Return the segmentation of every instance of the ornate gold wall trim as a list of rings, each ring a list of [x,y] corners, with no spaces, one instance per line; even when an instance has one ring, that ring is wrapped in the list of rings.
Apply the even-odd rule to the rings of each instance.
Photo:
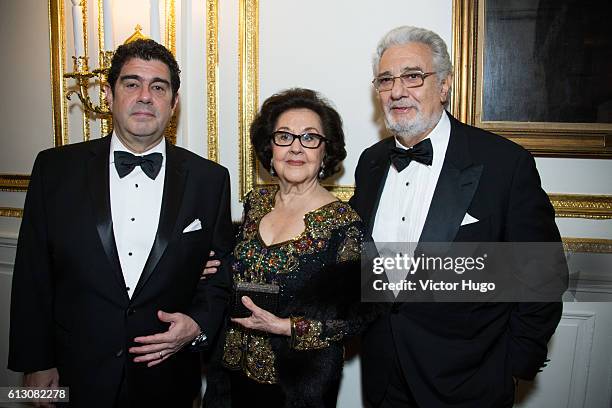
[[[6,207],[0,207],[0,217],[7,217],[22,218],[23,214],[23,209],[18,208]]]
[[[213,161],[219,162],[218,116],[218,108],[217,104],[218,98],[218,63],[219,59],[218,48],[218,0],[206,0],[206,59],[207,83],[206,87],[207,103],[207,112],[208,158]]]
[[[256,183],[257,173],[255,158],[250,144],[249,133],[249,126],[256,113],[258,104],[258,39],[259,25],[258,0],[240,0],[239,17],[239,44],[238,48],[239,58],[239,97],[238,118],[240,155],[239,160],[239,196],[241,200],[253,187]]]
[[[2,174],[0,177],[0,191],[21,192],[27,191],[30,175],[26,174]]]
[[[65,56],[65,41],[64,28],[65,24],[64,15],[64,2],[61,0],[48,0],[49,35],[50,59],[50,73],[53,127],[53,131],[54,137],[52,142],[54,146],[59,146],[68,143],[67,130],[67,107],[63,100],[63,96],[66,88],[66,81],[63,77]],[[18,192],[27,190],[30,174],[0,174],[0,191],[5,191]]]
[[[608,195],[589,195],[567,194],[557,194],[551,193],[549,197],[555,209],[556,217],[561,218],[576,218],[599,219],[612,219],[612,196]],[[347,202],[352,196],[354,191],[354,186],[346,186],[326,185],[326,187],[340,199]]]
[[[176,23],[175,0],[164,0],[165,20],[164,24],[165,30],[164,37],[160,40],[166,48],[176,57]],[[168,141],[173,144],[176,144],[178,129],[178,110],[176,110],[170,120],[164,132],[164,135]]]
[[[612,240],[610,239],[577,238],[569,237],[562,238],[565,251],[573,252],[592,253],[612,253]]]
[[[254,152],[251,148],[249,133],[249,127],[257,111],[258,106],[259,80],[259,73],[258,69],[259,57],[258,53],[259,15],[258,0],[240,0],[239,19],[239,111],[238,115],[239,141],[239,195],[240,201],[257,183],[257,165]],[[347,201],[353,194],[354,187],[350,185],[326,185],[325,187],[343,201]]]
[[[104,37],[104,21],[103,0],[97,0],[97,15],[98,37],[98,50],[105,50]]]
[[[51,68],[50,77],[52,93],[52,100],[53,122],[54,135],[53,146],[59,146],[68,144],[67,121],[68,114],[64,96],[66,91],[66,80],[63,75],[66,71],[65,67],[66,53],[64,0],[49,0],[49,32],[50,62]]]
[[[589,195],[567,194],[549,194],[550,199],[555,209],[556,217],[565,218],[577,218],[600,219],[612,219],[612,195]]]
[[[164,4],[166,17],[165,20],[165,44],[174,56],[176,53],[176,11],[175,0],[165,0]]]
[[[461,0],[453,0],[452,18],[453,22],[453,62],[455,74],[453,78],[453,83],[451,97],[451,110],[454,116],[463,123],[472,123],[473,119],[473,101],[476,96],[476,70],[472,70],[471,67],[475,66],[475,42],[471,40],[477,37],[477,14],[474,12],[477,6],[477,2]]]

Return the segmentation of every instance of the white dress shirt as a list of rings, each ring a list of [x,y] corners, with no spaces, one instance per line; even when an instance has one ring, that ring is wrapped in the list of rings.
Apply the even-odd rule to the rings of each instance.
[[[158,227],[161,208],[162,197],[164,188],[166,143],[164,138],[159,144],[140,155],[157,152],[161,153],[163,157],[161,170],[154,180],[150,179],[142,170],[140,166],[136,166],[133,171],[124,177],[120,179],[114,164],[114,151],[126,151],[132,153],[123,144],[117,136],[113,133],[111,141],[109,174],[111,210],[114,236],[128,295],[131,298],[154,242]]]
[[[439,121],[427,137],[431,141],[433,149],[433,160],[430,166],[418,162],[413,160],[402,172],[398,172],[393,165],[391,165],[384,185],[376,215],[372,233],[373,240],[378,243],[389,243],[394,242],[415,243],[419,241],[443,164],[450,136],[450,122],[447,115],[443,112]],[[408,149],[395,139],[396,146],[404,149]]]

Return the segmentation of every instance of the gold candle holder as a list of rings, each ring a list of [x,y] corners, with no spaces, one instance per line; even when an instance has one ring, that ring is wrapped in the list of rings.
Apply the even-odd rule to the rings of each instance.
[[[100,88],[99,99],[99,108],[107,113],[101,117],[101,134],[105,135],[109,134],[112,128],[112,118],[106,95],[106,90],[102,87],[108,80],[108,76],[114,52],[115,51],[99,51],[99,68],[93,71],[99,79]]]
[[[85,111],[94,113],[105,116],[110,115],[110,111],[107,106],[97,106],[92,103],[88,91],[89,84],[91,78],[100,76],[104,71],[106,77],[108,74],[108,68],[99,68],[90,72],[88,65],[88,58],[84,56],[77,57],[72,57],[74,61],[74,72],[63,74],[67,78],[72,78],[76,80],[78,86],[78,90],[72,90],[67,93],[66,96],[70,101],[72,95],[76,94],[83,105]]]

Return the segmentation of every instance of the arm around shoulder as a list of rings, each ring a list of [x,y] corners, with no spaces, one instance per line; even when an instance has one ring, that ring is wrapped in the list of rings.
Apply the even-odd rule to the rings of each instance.
[[[228,303],[231,286],[231,276],[229,262],[229,256],[233,248],[234,241],[230,207],[230,183],[228,171],[224,169],[216,199],[218,203],[216,218],[213,222],[211,250],[215,252],[215,257],[222,262],[216,273],[209,275],[208,279],[203,279],[198,282],[198,287],[193,302],[193,306],[186,312],[200,327],[202,331],[208,338],[210,342],[216,335],[221,326],[226,308]]]

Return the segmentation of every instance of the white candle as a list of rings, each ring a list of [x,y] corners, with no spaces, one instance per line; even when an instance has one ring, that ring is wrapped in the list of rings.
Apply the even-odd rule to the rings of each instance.
[[[159,0],[150,0],[150,35],[153,40],[161,44],[160,29],[160,23],[159,4]]]
[[[112,9],[111,0],[103,0],[103,14],[104,36],[104,44],[105,50],[114,50],[113,30],[112,15]]]
[[[82,8],[80,5],[80,0],[72,0],[73,34],[74,38],[75,56],[84,56],[84,48],[83,25],[83,17]]]

